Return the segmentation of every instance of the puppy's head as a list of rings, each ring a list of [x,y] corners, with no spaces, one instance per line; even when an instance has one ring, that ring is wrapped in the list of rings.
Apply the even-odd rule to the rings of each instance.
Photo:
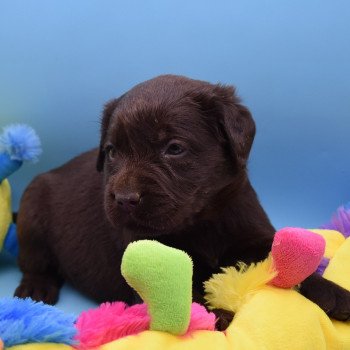
[[[180,77],[167,75],[158,77],[138,85],[118,99],[112,101],[107,104],[103,113],[101,140],[96,169],[105,173],[105,206],[107,215],[112,224],[118,227],[126,227],[139,236],[166,234],[192,223],[204,212],[214,205],[214,200],[230,186],[239,187],[245,176],[246,163],[255,134],[255,124],[248,110],[239,103],[233,88]]]

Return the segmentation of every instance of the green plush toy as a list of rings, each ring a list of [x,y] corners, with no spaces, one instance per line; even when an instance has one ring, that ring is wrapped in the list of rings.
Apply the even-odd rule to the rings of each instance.
[[[188,328],[190,319],[192,296],[192,276],[193,266],[191,258],[183,251],[169,247],[155,241],[144,240],[135,242],[130,244],[125,252],[122,260],[121,269],[122,274],[130,286],[136,290],[148,306],[149,313],[151,314],[150,330],[159,330],[173,334],[178,335],[184,334]]]

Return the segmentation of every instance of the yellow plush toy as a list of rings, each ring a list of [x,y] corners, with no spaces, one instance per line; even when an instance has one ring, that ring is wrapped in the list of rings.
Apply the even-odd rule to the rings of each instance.
[[[224,274],[215,276],[207,284],[207,289],[210,293],[208,299],[215,307],[222,307],[236,312],[235,318],[226,332],[228,342],[232,345],[232,349],[283,349],[287,350],[332,349],[350,349],[350,323],[330,319],[318,306],[302,296],[296,290],[276,288],[265,283],[273,277],[267,260],[242,272],[225,269]],[[327,230],[314,230],[326,239],[326,254],[330,259],[329,264],[324,273],[324,277],[350,290],[350,239],[346,239],[338,232],[331,232]],[[232,298],[231,305],[227,299],[228,295],[236,295],[238,299]],[[227,304],[222,306],[222,300],[227,300]],[[251,280],[248,288],[245,280]],[[244,292],[242,293],[242,282]]]
[[[129,336],[101,346],[101,350],[136,350],[145,349],[149,350],[180,349],[194,350],[217,349],[237,350],[268,349],[304,350],[317,349],[350,349],[350,323],[332,320],[316,305],[301,295],[294,288],[281,288],[273,285],[277,273],[273,259],[271,257],[256,265],[224,269],[222,274],[216,275],[206,283],[207,299],[213,307],[222,308],[235,312],[235,316],[231,324],[225,332],[211,331],[195,331],[186,336],[175,336],[168,333],[156,331],[145,331],[133,336]],[[325,271],[324,276],[350,290],[350,239],[346,239],[338,232],[332,232],[325,230],[315,231],[324,238],[326,243],[326,254],[330,259],[328,266]]]

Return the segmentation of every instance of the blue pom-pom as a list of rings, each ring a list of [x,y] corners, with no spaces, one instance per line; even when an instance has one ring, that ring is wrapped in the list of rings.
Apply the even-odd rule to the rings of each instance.
[[[7,153],[12,160],[23,161],[37,161],[39,156],[42,152],[40,140],[35,131],[30,127],[26,125],[22,124],[16,124],[5,127],[3,130],[3,132],[0,136],[0,153]]]
[[[28,298],[27,299],[11,298],[0,298],[0,337],[3,341],[6,347],[27,343],[39,343],[44,342],[61,343],[69,345],[75,344],[74,338],[76,334],[76,329],[74,325],[75,317],[67,314],[55,307],[41,303],[37,303]]]

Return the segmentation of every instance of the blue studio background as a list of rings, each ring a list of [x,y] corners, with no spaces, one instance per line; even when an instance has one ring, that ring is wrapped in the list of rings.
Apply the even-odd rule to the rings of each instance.
[[[238,92],[255,117],[258,131],[249,166],[252,181],[266,210],[277,228],[287,225],[314,227],[326,221],[337,206],[350,200],[350,137],[350,2],[346,0],[323,1],[235,0],[210,1],[196,0],[161,1],[157,0],[132,0],[120,2],[114,0],[34,1],[4,0],[0,7],[0,127],[14,122],[27,123],[36,129],[41,138],[44,151],[38,164],[26,165],[11,178],[15,210],[22,192],[34,175],[59,165],[81,152],[98,145],[99,115],[104,103],[142,81],[164,73],[180,74],[213,82],[221,82],[237,86]],[[6,258],[0,268],[0,295],[11,294],[20,275]],[[66,287],[59,305],[68,310],[78,311],[91,304]]]

